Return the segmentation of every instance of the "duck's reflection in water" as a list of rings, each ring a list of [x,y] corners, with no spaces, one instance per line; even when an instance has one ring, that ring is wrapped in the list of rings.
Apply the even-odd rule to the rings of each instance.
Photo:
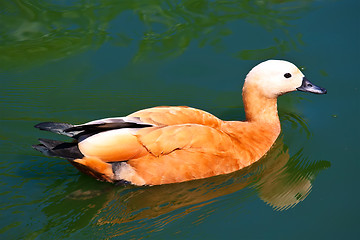
[[[286,149],[284,152],[271,157],[269,160],[264,160],[263,168],[264,167],[269,169],[264,169],[260,179],[254,186],[257,190],[260,198],[276,210],[284,210],[294,206],[305,199],[308,195],[312,187],[312,182],[318,172],[331,166],[329,161],[323,161],[309,162],[302,154],[302,149],[290,158]]]

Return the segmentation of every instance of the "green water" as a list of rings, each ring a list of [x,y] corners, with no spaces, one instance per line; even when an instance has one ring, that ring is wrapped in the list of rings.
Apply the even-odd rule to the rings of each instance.
[[[212,1],[208,0],[164,1],[158,0],[46,1],[2,0],[0,4],[0,162],[1,206],[0,239],[302,239],[357,239],[359,234],[359,146],[360,96],[359,92],[360,20],[358,13],[360,2],[356,0],[269,0],[244,0]],[[30,148],[39,137],[56,138],[53,134],[38,131],[32,126],[41,121],[54,121],[80,123],[111,116],[123,116],[140,109],[160,105],[187,105],[208,111],[225,120],[244,120],[241,92],[244,77],[254,65],[269,58],[289,60],[302,67],[307,79],[328,89],[328,94],[319,96],[305,93],[292,93],[279,98],[279,111],[282,124],[282,133],[272,150],[261,160],[250,167],[231,174],[191,182],[152,187],[123,187],[97,181],[80,173],[64,160],[46,157]]]

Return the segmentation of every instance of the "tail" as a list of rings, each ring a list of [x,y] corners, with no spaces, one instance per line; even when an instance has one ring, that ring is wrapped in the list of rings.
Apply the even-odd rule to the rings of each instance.
[[[70,131],[72,132],[66,132],[66,130],[74,127],[74,125],[66,123],[48,122],[43,122],[33,126],[38,129],[48,131],[59,134],[64,135],[69,137],[73,137],[79,132]]]
[[[40,144],[37,145],[33,145],[32,147],[47,156],[64,158],[70,161],[76,159],[80,158],[80,159],[84,157],[84,156],[80,151],[78,147],[77,142],[64,142],[55,140],[43,139],[39,139]]]

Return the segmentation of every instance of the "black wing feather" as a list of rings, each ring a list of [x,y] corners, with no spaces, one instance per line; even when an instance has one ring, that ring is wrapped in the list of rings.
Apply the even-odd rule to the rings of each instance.
[[[111,118],[93,121],[85,124],[79,125],[74,125],[66,123],[48,122],[38,123],[35,127],[43,130],[52,132],[70,137],[77,139],[82,138],[82,139],[101,132],[115,129],[126,128],[139,128],[150,127],[154,125],[141,122],[139,118],[132,118],[128,117],[126,118]]]

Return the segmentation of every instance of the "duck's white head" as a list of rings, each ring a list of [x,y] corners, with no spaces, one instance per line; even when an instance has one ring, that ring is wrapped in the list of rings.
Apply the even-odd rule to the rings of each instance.
[[[326,89],[317,86],[313,84],[307,80],[302,72],[293,64],[289,62],[281,60],[269,60],[259,64],[252,69],[248,74],[245,80],[246,85],[256,86],[256,89],[261,92],[262,95],[269,98],[275,98],[279,96],[288,92],[297,91],[295,90],[310,92],[318,94],[324,94],[327,92]]]

